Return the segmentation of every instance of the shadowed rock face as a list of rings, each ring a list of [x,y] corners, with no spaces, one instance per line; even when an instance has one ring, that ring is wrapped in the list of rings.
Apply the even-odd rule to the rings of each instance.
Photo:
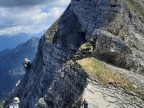
[[[125,24],[124,15],[123,9],[122,0],[94,0],[88,1],[82,0],[78,1],[76,0],[72,0],[71,5],[71,10],[73,10],[73,11],[78,18],[79,21],[81,25],[81,30],[85,32],[86,32],[86,39],[90,39],[91,34],[94,30],[95,29],[102,29],[104,27],[106,29],[107,29],[113,33],[114,34],[118,36],[122,29],[126,29],[124,27]]]
[[[127,69],[132,70],[136,72],[142,72],[144,68],[143,64],[144,60],[143,52],[142,48],[144,44],[142,34],[143,36],[143,32],[136,33],[137,29],[136,28],[142,29],[143,23],[140,25],[133,25],[134,21],[132,19],[136,20],[140,23],[142,18],[139,16],[136,17],[136,12],[129,16],[131,9],[130,11],[129,5],[125,6],[125,2],[122,0],[72,0],[70,4],[62,16],[49,28],[41,39],[39,45],[38,52],[34,60],[31,65],[31,68],[26,70],[26,73],[22,79],[20,83],[15,89],[9,96],[5,104],[5,106],[9,104],[13,97],[18,96],[21,101],[20,106],[23,108],[34,108],[37,103],[37,108],[57,107],[58,108],[71,108],[78,99],[82,94],[84,90],[88,83],[87,80],[88,75],[82,70],[79,65],[74,62],[75,61],[74,56],[79,49],[79,47],[90,39],[95,37],[95,40],[90,48],[84,50],[83,57],[92,57],[99,58],[116,66]],[[132,49],[135,44],[136,48]],[[137,41],[133,39],[137,37]],[[75,106],[79,108],[79,104]],[[137,42],[140,41],[141,43]]]

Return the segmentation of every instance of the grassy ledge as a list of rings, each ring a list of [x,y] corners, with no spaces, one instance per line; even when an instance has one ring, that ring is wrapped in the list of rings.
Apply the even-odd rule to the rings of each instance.
[[[144,94],[140,93],[133,85],[134,84],[126,80],[120,75],[113,72],[103,64],[99,62],[100,61],[92,57],[87,57],[89,58],[85,58],[81,60],[77,60],[76,62],[81,65],[83,70],[91,77],[95,79],[98,79],[102,85],[112,85],[116,87],[120,87],[123,88],[126,93],[130,94],[132,92],[136,93],[138,95],[144,100]]]
[[[118,85],[123,87],[128,86],[128,83],[124,80],[123,79],[120,75],[114,73],[108,68],[103,64],[102,64],[96,59],[92,57],[88,58],[85,58],[81,60],[76,61],[82,66],[82,67],[92,78],[97,79],[99,80],[102,85],[110,84],[114,84],[115,86],[119,86]]]
[[[76,54],[75,53],[74,59],[77,60],[87,57],[90,57],[91,56],[94,49],[93,45],[94,47],[95,45],[96,37],[92,37],[92,38],[81,46]]]
[[[0,108],[3,108],[4,102],[5,101],[1,101],[0,104]]]

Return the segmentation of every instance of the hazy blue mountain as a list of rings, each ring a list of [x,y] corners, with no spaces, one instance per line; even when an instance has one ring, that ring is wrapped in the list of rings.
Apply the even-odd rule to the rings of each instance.
[[[39,38],[44,34],[45,30],[41,32],[36,34],[21,33],[19,33],[11,35],[6,34],[0,35],[0,51],[10,48],[14,48],[21,43],[25,42],[31,38],[34,37],[38,37]]]
[[[7,49],[3,51],[0,52],[0,99],[1,99],[8,95],[8,94],[14,87],[17,82],[21,77],[24,73],[23,62],[25,58],[27,58],[31,60],[32,61],[35,56],[35,54],[36,54],[39,41],[39,38],[31,38],[31,39],[24,43],[20,44],[14,49]]]

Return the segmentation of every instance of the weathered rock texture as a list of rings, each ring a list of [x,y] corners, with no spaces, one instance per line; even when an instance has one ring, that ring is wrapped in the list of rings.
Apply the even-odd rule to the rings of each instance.
[[[111,69],[115,72],[114,66],[118,66],[118,70],[121,70],[121,68],[128,69],[125,73],[129,70],[133,75],[133,72],[143,74],[144,68],[144,37],[143,39],[144,34],[143,13],[139,13],[135,8],[133,10],[130,0],[72,0],[70,4],[64,13],[47,31],[41,39],[39,45],[38,52],[34,60],[31,65],[31,69],[26,69],[26,73],[22,79],[20,83],[15,89],[9,96],[5,104],[5,106],[9,104],[13,97],[17,96],[21,99],[20,107],[25,108],[49,108],[53,107],[60,108],[69,108],[73,107],[80,108],[79,97],[85,97],[89,102],[90,108],[95,108],[132,107],[143,107],[143,98],[137,94],[132,96],[130,95],[135,93],[128,94],[124,93],[123,92],[122,88],[113,88],[115,89],[104,87],[96,79],[92,80],[91,76],[82,69],[80,64],[77,63],[77,60],[83,59],[87,57],[91,57],[100,59],[107,63],[114,65]],[[143,3],[140,1],[135,2],[143,7]],[[143,81],[138,78],[138,82],[142,82],[142,86],[144,86]],[[120,71],[117,72],[121,74]],[[144,77],[140,75],[142,78]],[[124,78],[128,80],[130,79]]]

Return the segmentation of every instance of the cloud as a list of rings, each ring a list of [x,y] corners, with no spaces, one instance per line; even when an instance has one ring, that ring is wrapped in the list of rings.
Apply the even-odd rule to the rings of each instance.
[[[0,0],[0,6],[3,7],[18,7],[25,6],[23,7],[28,6],[41,5],[46,4],[50,6],[51,4],[53,7],[54,4],[58,6],[59,5],[67,5],[67,3],[71,0]]]
[[[38,32],[48,28],[63,12],[68,5],[70,1],[71,0],[0,0],[0,34],[7,33],[24,32],[30,32],[28,33],[34,32]]]
[[[23,26],[25,27],[21,26],[15,26],[17,27],[13,27],[12,30],[14,32],[21,32],[23,30],[29,30],[30,29],[29,26]]]
[[[63,8],[53,7],[50,9],[50,15],[56,18],[59,17],[64,10]]]

